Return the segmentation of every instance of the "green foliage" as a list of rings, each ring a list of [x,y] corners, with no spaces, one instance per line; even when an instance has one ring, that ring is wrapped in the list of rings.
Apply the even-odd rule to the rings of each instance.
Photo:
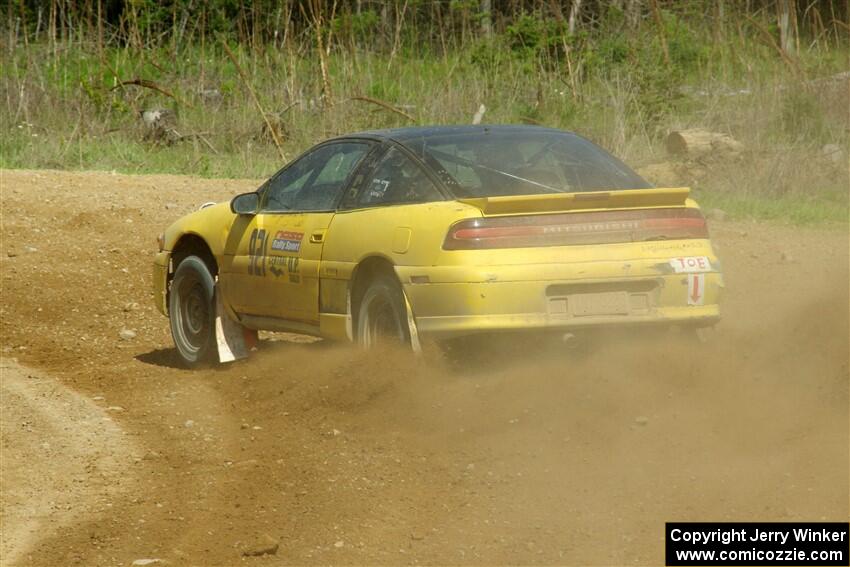
[[[134,23],[141,34],[145,36],[162,31],[165,23],[170,21],[171,17],[171,10],[166,4],[152,0],[129,0],[131,14],[135,14]]]
[[[566,30],[563,22],[549,18],[545,18],[538,12],[533,13],[523,13],[512,23],[506,26],[505,32],[506,42],[513,53],[524,59],[534,59],[542,56],[559,57],[563,54],[563,39]]]
[[[92,83],[84,79],[82,79],[80,83],[81,88],[89,100],[97,109],[102,111],[106,103],[106,94],[103,89],[95,88]]]
[[[544,118],[542,110],[539,105],[532,103],[524,103],[526,102],[518,104],[516,111],[516,121],[521,122],[528,122],[537,123],[541,122]]]
[[[340,3],[332,18],[327,2],[322,37],[331,39],[327,59],[334,100],[320,101],[321,80],[316,53],[315,31],[306,3],[286,4],[271,0],[215,0],[199,3],[195,0],[129,0],[107,9],[105,43],[101,52],[84,17],[72,11],[86,3],[61,3],[60,24],[73,23],[73,32],[58,33],[55,44],[42,27],[35,37],[37,10],[23,1],[30,44],[5,33],[0,71],[0,123],[9,124],[0,148],[1,167],[57,167],[145,172],[177,172],[209,176],[263,177],[279,168],[281,158],[267,135],[246,83],[221,48],[221,41],[228,41],[266,112],[283,122],[285,153],[291,158],[316,141],[349,131],[410,124],[405,117],[368,102],[349,100],[360,93],[400,108],[421,123],[468,123],[480,104],[486,104],[485,122],[531,122],[578,131],[632,162],[661,157],[664,132],[685,125],[715,125],[765,152],[780,144],[817,149],[830,142],[847,149],[850,127],[840,109],[847,96],[802,88],[772,47],[747,25],[741,37],[728,22],[724,42],[715,45],[708,0],[680,3],[660,0],[662,30],[647,10],[636,19],[611,2],[585,3],[574,34],[569,33],[565,19],[554,18],[550,3],[513,2],[518,15],[504,3],[493,2],[492,34],[482,34],[479,0],[410,1],[406,4],[362,2],[359,14],[352,3]],[[706,199],[745,215],[790,217],[801,222],[835,217],[847,203],[830,197],[842,183],[822,178],[814,195],[792,214],[792,202],[801,202],[800,180],[771,179],[738,192],[740,177],[727,181],[724,191],[706,191]],[[797,53],[798,64],[810,78],[847,71],[846,44],[832,39]],[[146,141],[138,112],[149,107],[176,110],[177,128],[186,137],[169,146]],[[154,81],[176,97],[138,86],[116,87],[118,78]],[[743,9],[726,2],[730,20]],[[736,97],[713,94],[738,90],[751,94]],[[802,159],[799,168],[818,167]],[[396,36],[395,23],[405,22]]]
[[[656,30],[645,30],[635,36],[613,32],[589,44],[581,55],[588,75],[610,78],[614,76],[629,76],[635,88],[632,104],[635,115],[639,115],[650,129],[654,129],[662,123],[666,115],[675,111],[682,97],[680,87],[688,77],[698,75],[710,54],[708,39],[696,31],[672,12],[662,11],[662,18],[669,62],[665,61],[664,47]],[[621,25],[623,16],[621,11],[613,9],[608,12],[610,20],[606,22],[606,30]]]
[[[613,36],[604,37],[588,47],[582,55],[585,64],[589,73],[595,73],[610,74],[611,70],[618,69],[629,61],[632,48],[627,38],[621,35],[611,35]]]
[[[777,128],[786,139],[793,141],[812,141],[822,143],[829,141],[828,132],[822,110],[815,96],[806,90],[804,85],[790,90],[784,96],[778,121]]]
[[[468,11],[473,11],[477,10],[478,6],[478,2],[475,0],[450,0],[449,5],[450,10],[459,12]]]
[[[711,49],[708,37],[704,34],[699,33],[674,13],[665,10],[663,13],[664,31],[668,47],[671,66],[679,73],[686,76],[698,72],[700,66],[705,64],[710,55]]]
[[[378,30],[380,21],[379,15],[374,10],[369,9],[356,13],[345,13],[335,16],[332,22],[334,33],[348,41],[353,41],[362,44],[370,45],[373,34]]]
[[[396,101],[400,99],[400,87],[397,82],[387,81],[376,81],[370,83],[366,93],[368,96],[382,100],[391,101]]]
[[[469,61],[475,66],[487,72],[496,73],[501,71],[510,64],[511,52],[507,47],[503,38],[500,36],[493,38],[482,38],[472,43],[467,50]]]

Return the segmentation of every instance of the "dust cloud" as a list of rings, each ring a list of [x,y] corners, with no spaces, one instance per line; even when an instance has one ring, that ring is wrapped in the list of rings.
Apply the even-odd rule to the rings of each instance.
[[[559,341],[506,336],[465,346],[459,353],[421,358],[397,351],[365,352],[318,343],[308,347],[269,347],[247,367],[232,370],[277,388],[273,375],[316,386],[304,404],[332,432],[338,427],[361,438],[389,438],[401,457],[398,468],[408,479],[417,510],[409,522],[426,513],[445,535],[436,557],[449,561],[448,549],[460,548],[463,561],[622,563],[661,557],[663,542],[659,534],[665,521],[819,520],[846,517],[848,498],[848,304],[847,291],[840,282],[811,282],[801,289],[779,289],[774,297],[767,291],[740,312],[726,312],[726,321],[702,343],[686,332],[621,331],[599,334],[572,350]],[[431,496],[444,498],[445,510],[431,502]],[[416,461],[430,463],[417,472]]]

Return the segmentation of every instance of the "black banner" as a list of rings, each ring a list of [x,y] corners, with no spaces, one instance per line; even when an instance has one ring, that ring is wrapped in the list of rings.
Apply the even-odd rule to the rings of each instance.
[[[700,523],[667,523],[665,536],[666,548],[666,566],[733,565],[750,566],[759,565],[816,566],[850,566],[850,523],[820,523],[808,522],[768,523]]]

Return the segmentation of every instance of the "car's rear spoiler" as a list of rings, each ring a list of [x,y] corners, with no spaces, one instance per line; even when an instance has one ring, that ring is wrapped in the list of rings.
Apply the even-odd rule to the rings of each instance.
[[[504,196],[458,199],[458,201],[478,208],[486,215],[537,213],[595,209],[620,209],[652,207],[671,207],[684,206],[690,191],[688,187],[680,188],[661,188],[546,194],[534,195]]]

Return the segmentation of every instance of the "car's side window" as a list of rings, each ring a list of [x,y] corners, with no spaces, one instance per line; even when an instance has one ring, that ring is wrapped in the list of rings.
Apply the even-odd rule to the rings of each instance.
[[[365,142],[340,142],[321,146],[298,160],[269,181],[264,191],[262,212],[315,211],[332,209],[337,197],[344,186],[348,177],[372,146]]]
[[[413,203],[418,203],[443,200],[441,193],[421,168],[412,160],[401,151],[396,148],[391,148],[379,162],[364,187],[358,198],[357,205],[363,207],[392,204]]]

